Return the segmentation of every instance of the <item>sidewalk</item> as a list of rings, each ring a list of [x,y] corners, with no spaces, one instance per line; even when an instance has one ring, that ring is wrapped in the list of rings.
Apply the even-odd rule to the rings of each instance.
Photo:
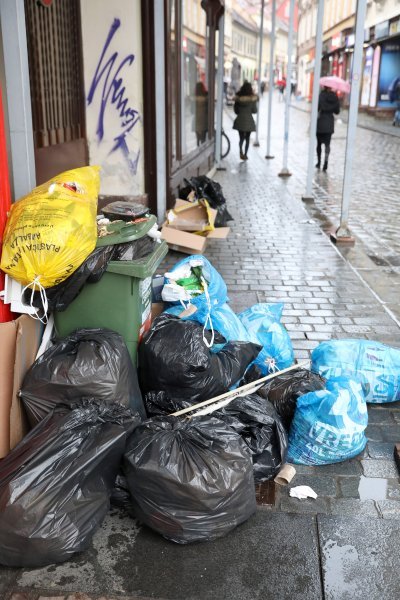
[[[88,551],[66,563],[39,569],[0,569],[0,599],[5,600],[49,600],[126,599],[191,600],[386,600],[398,598],[400,586],[400,558],[398,552],[400,529],[400,483],[392,456],[394,442],[400,440],[400,403],[369,408],[368,447],[362,455],[348,462],[319,467],[299,467],[292,485],[309,484],[318,494],[318,500],[299,501],[289,497],[287,488],[277,489],[272,495],[272,504],[261,504],[256,515],[230,535],[213,543],[181,546],[166,541],[116,510],[111,512]],[[293,196],[287,183],[276,176],[276,168],[263,159],[263,152],[250,148],[250,161],[239,163],[235,131],[226,171],[217,174],[235,221],[228,241],[210,243],[207,256],[226,280],[233,309],[238,311],[257,302],[285,302],[284,321],[291,335],[297,359],[304,359],[321,340],[349,337],[376,339],[389,344],[399,345],[399,327],[307,213],[300,200]],[[184,256],[172,251],[164,265],[166,269]],[[368,490],[360,497],[358,490],[361,477]]]

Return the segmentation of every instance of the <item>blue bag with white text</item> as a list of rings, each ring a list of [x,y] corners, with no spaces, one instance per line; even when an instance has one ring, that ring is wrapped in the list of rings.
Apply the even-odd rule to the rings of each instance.
[[[359,381],[362,385],[368,403],[385,403],[400,400],[400,349],[392,348],[381,343],[368,340],[346,339],[342,340],[332,340],[319,344],[312,353],[312,370],[326,378],[343,375]]]
[[[289,436],[288,462],[307,465],[321,465],[344,461],[357,455],[364,449],[367,442],[365,432],[368,422],[367,406],[361,384],[346,377],[335,377],[327,381],[326,389],[308,393],[298,398],[296,410],[291,426]]]
[[[281,370],[291,366],[294,362],[294,354],[292,344],[289,335],[287,331],[280,321],[283,310],[283,303],[267,304],[269,303],[261,303],[252,306],[238,315],[240,320],[247,332],[249,341],[262,345],[263,349],[253,363],[259,368],[263,375],[270,373],[275,370]]]

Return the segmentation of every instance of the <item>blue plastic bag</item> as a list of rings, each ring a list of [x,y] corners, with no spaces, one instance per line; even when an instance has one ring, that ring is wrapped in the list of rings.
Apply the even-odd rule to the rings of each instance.
[[[184,266],[192,263],[201,264],[203,276],[208,285],[207,291],[208,295],[204,293],[197,295],[190,299],[190,304],[196,307],[196,312],[183,318],[192,320],[204,325],[211,330],[211,322],[213,329],[223,335],[227,341],[250,341],[246,330],[237,316],[227,303],[228,299],[226,284],[218,272],[204,256],[198,255],[193,255],[178,262],[170,271],[171,274],[181,271]],[[179,316],[184,309],[181,302],[175,302],[173,305],[168,307],[165,312],[172,315]],[[165,283],[170,283],[170,279],[166,276]]]
[[[295,414],[291,426],[289,436],[288,462],[307,465],[321,465],[344,461],[359,454],[365,447],[367,440],[365,436],[365,429],[368,423],[367,407],[362,387],[360,383],[345,377],[335,377],[326,382],[326,390],[307,393],[298,399]]]
[[[248,341],[262,345],[263,349],[258,356],[254,363],[264,375],[266,375],[276,369],[281,370],[290,366],[294,363],[294,354],[292,344],[288,333],[285,328],[280,322],[284,304],[280,303],[271,304],[261,303],[253,306],[238,315],[239,318],[246,330],[248,335]]]
[[[326,378],[344,375],[352,378],[362,383],[367,403],[384,403],[400,400],[400,349],[392,348],[381,343],[368,340],[344,339],[346,340],[333,340],[321,343],[312,353],[312,370]]]

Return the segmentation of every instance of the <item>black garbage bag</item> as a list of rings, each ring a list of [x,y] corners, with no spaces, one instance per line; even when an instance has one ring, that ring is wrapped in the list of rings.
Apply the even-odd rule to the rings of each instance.
[[[46,295],[48,303],[48,310],[61,312],[65,310],[79,294],[86,283],[95,283],[99,281],[106,270],[109,263],[113,258],[114,251],[114,246],[107,246],[96,248],[81,265],[67,279],[56,285],[46,289]],[[40,293],[37,291],[32,294],[32,290],[28,289],[24,291],[23,301],[27,304],[31,304],[38,309],[43,310],[43,303]]]
[[[118,333],[105,329],[81,329],[62,339],[41,355],[33,364],[25,375],[20,393],[30,425],[34,426],[50,412],[59,403],[70,403],[85,397],[95,397],[100,401],[109,404],[117,402],[138,412],[142,418],[146,418],[145,412],[136,372],[123,339]]]
[[[116,478],[113,489],[111,493],[110,500],[111,505],[122,509],[126,511],[130,516],[134,517],[134,510],[131,496],[126,478],[120,469],[120,471]]]
[[[142,392],[165,391],[170,398],[178,398],[184,400],[190,400],[191,404],[210,398],[226,391],[234,384],[240,380],[249,364],[255,359],[261,349],[259,345],[248,342],[228,342],[218,353],[212,353],[203,340],[203,325],[168,314],[162,314],[155,320],[139,346],[139,373]]]
[[[186,199],[192,190],[195,192],[197,199],[206,199],[212,208],[217,210],[217,216],[215,222],[216,227],[226,226],[228,222],[233,220],[226,206],[226,200],[223,194],[221,185],[217,182],[205,176],[191,177],[190,180],[185,180],[189,185],[181,190],[180,198]]]
[[[224,421],[240,434],[252,453],[255,483],[257,483],[274,478],[285,462],[288,448],[288,436],[281,420],[275,409],[269,401],[255,394],[242,397],[238,397],[222,409],[212,414]]]
[[[157,242],[153,239],[146,235],[134,241],[115,245],[114,247],[114,251],[112,260],[117,261],[126,261],[137,260],[145,257],[152,253],[157,245]]]
[[[194,403],[185,400],[174,398],[170,398],[165,391],[160,391],[156,392],[152,391],[144,394],[144,402],[147,415],[150,417],[161,415],[167,415],[189,407]]]
[[[305,369],[298,370],[278,375],[257,391],[257,394],[267,399],[271,402],[282,419],[285,428],[289,431],[296,407],[298,398],[307,393],[325,389],[325,379],[320,376]]]
[[[171,417],[156,417],[141,424],[130,436],[123,462],[123,466],[131,494],[136,516],[144,523],[168,539],[178,543],[185,543],[211,540],[226,534],[248,519],[256,510],[255,493],[250,452],[240,436],[224,423],[215,417],[203,416],[188,420]]]
[[[95,530],[100,525],[110,506],[110,496],[125,448],[128,436],[139,422],[139,418],[119,404],[106,405],[93,399],[79,401],[73,407],[59,406],[33,429],[10,453],[1,463],[0,476],[0,564],[14,567],[39,567],[68,560],[75,553],[86,549]]]

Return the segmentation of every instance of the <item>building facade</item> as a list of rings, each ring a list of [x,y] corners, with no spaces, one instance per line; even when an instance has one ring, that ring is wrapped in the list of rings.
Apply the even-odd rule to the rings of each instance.
[[[185,178],[207,172],[213,163],[216,42],[218,23],[224,11],[223,0],[120,0],[113,4],[105,0],[18,0],[1,3],[0,80],[6,112],[11,180],[22,180],[21,173],[32,159],[33,169],[22,186],[16,185],[16,197],[64,170],[89,164],[101,165],[101,194],[106,197],[148,195],[149,206],[163,218],[162,209],[172,201]],[[25,160],[18,166],[21,131],[24,137]],[[11,30],[20,32],[17,47]],[[13,106],[21,102],[21,94],[25,102],[24,107]]]

